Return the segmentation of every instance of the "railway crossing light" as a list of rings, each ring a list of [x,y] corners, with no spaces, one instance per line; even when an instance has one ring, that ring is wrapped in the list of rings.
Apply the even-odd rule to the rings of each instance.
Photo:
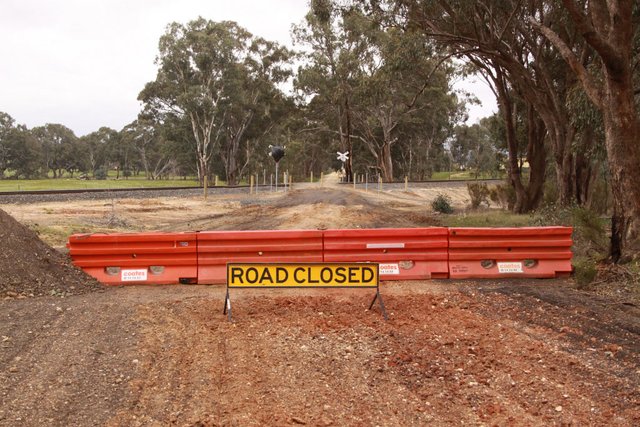
[[[278,146],[269,145],[270,150],[269,154],[274,160],[276,164],[275,183],[275,188],[277,193],[278,185],[278,165],[280,160],[284,157],[285,153],[286,146]]]

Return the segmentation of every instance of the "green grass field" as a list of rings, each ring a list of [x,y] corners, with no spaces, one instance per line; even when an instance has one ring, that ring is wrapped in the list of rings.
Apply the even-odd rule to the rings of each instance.
[[[431,178],[433,180],[472,180],[477,178],[474,172],[466,171],[460,171],[462,172],[455,171],[451,172],[443,171],[441,172],[434,172]],[[506,176],[504,173],[492,175],[487,173],[483,173],[478,175],[477,179],[502,179]]]
[[[148,180],[143,177],[131,177],[117,180],[111,177],[106,180],[82,180],[73,178],[51,179],[24,180],[4,179],[0,180],[0,192],[23,191],[52,190],[96,189],[144,188],[177,187],[182,187],[191,186],[196,187],[199,185],[197,181],[193,179]]]

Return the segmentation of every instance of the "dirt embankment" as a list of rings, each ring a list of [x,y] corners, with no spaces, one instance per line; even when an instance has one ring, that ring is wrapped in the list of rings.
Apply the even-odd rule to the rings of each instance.
[[[100,284],[80,270],[74,267],[68,257],[55,250],[41,240],[34,231],[21,224],[2,210],[0,210],[0,237],[3,247],[0,253],[0,297],[17,298],[47,295],[66,295],[86,293],[102,288]]]

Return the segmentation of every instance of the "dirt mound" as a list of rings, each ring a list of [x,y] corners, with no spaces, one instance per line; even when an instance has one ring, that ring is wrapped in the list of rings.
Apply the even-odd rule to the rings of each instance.
[[[44,243],[35,232],[21,224],[5,212],[0,209],[0,236],[3,246],[0,256],[0,296],[11,297],[49,295],[66,295],[87,293],[102,287],[99,283],[72,265],[70,259]]]

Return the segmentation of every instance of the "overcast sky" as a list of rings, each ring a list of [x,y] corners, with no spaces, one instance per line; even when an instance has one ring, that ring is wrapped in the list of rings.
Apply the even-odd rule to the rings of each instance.
[[[1,0],[0,25],[0,111],[8,113],[20,124],[26,124],[29,128],[50,123],[61,123],[81,136],[105,126],[118,130],[135,119],[141,107],[136,98],[146,82],[154,80],[156,72],[155,59],[158,41],[168,23],[175,21],[185,23],[200,16],[214,21],[234,20],[254,34],[291,46],[290,31],[292,24],[301,22],[307,10],[307,0],[32,0]],[[495,110],[495,101],[486,84],[464,85],[473,92],[484,101],[484,106],[471,108],[471,122]]]

